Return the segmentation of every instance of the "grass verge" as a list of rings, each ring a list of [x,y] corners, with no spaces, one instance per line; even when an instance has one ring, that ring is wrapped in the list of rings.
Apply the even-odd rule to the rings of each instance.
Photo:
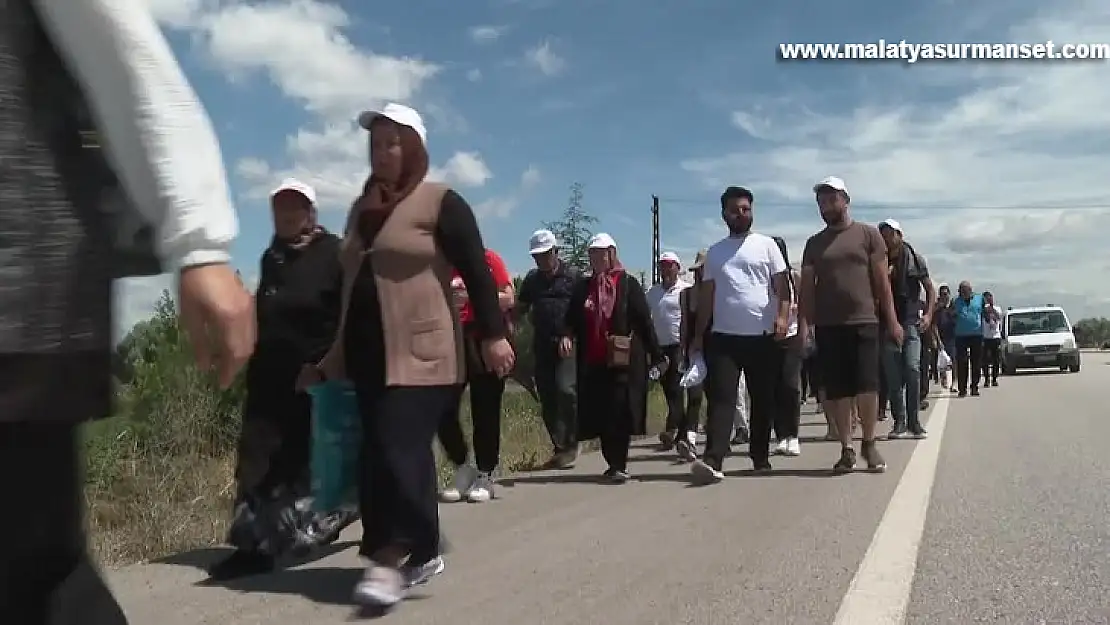
[[[118,566],[157,559],[172,554],[223,543],[234,490],[234,440],[226,440],[204,445],[189,440],[152,448],[135,435],[135,427],[122,418],[94,423],[88,427],[86,448],[89,479],[86,490],[88,503],[91,547],[95,555],[108,566]],[[501,469],[505,474],[528,470],[546,460],[550,452],[550,442],[534,401],[525,392],[507,392],[503,404]],[[667,409],[657,386],[652,392],[649,404],[649,432],[661,430]],[[440,481],[448,480],[453,469],[437,454]],[[173,431],[173,437],[190,437],[194,431],[186,427]],[[469,432],[469,411],[464,407],[464,428]]]

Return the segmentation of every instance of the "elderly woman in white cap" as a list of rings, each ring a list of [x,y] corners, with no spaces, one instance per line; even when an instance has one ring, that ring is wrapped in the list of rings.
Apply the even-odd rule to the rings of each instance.
[[[426,180],[429,167],[426,130],[420,114],[406,105],[392,104],[360,115],[359,124],[368,131],[371,174],[350,211],[341,256],[343,283],[340,324],[333,347],[317,366],[305,369],[300,385],[344,377],[353,382],[362,419],[363,439],[360,505],[363,523],[361,554],[369,562],[354,591],[354,600],[370,608],[387,609],[402,601],[408,587],[425,582],[445,569],[441,551],[433,439],[444,416],[456,410],[466,372],[462,335],[451,284],[453,268],[464,281],[473,315],[469,326],[485,368],[503,378],[513,368],[514,356],[474,212],[461,196],[446,186]]]
[[[599,232],[588,244],[592,277],[578,282],[567,312],[567,327],[559,348],[565,357],[575,352],[577,359],[579,441],[600,438],[602,454],[608,465],[603,477],[617,484],[628,480],[627,462],[631,436],[646,433],[649,368],[657,374],[666,361],[658,342],[642,285],[624,269],[618,258],[616,243],[610,235]]]
[[[304,364],[317,362],[330,346],[338,324],[340,284],[339,239],[317,224],[314,188],[290,177],[271,192],[274,233],[270,244],[262,254],[256,301],[258,337],[246,374],[246,397],[236,473],[238,490],[229,540],[236,550],[209,570],[214,579],[225,579],[271,571],[278,556],[292,545],[301,515],[295,512],[295,501],[308,495],[311,406],[311,397],[295,388],[295,382]]]

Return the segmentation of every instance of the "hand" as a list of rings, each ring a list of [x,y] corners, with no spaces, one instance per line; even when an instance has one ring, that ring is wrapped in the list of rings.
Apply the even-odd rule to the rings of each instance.
[[[563,337],[559,339],[558,348],[558,353],[561,358],[567,358],[571,356],[573,352],[573,341],[568,337]]]
[[[508,340],[504,338],[488,340],[482,342],[481,347],[483,360],[488,371],[495,373],[502,378],[506,377],[512,370],[515,364],[515,354]]]
[[[900,346],[903,344],[904,336],[904,331],[901,324],[888,324],[888,333],[891,340],[896,344]]]
[[[920,329],[923,331],[927,331],[931,327],[932,321],[932,315],[928,312],[923,312],[920,322]]]
[[[779,341],[784,340],[787,336],[789,324],[788,319],[777,315],[774,322],[774,338]]]
[[[295,388],[298,392],[302,392],[312,386],[322,383],[325,378],[321,368],[317,364],[306,363],[302,368],[295,382]]]
[[[179,282],[179,294],[180,320],[189,336],[198,366],[203,370],[216,369],[220,386],[225,389],[232,384],[237,374],[253,352],[256,336],[254,301],[229,265],[221,263],[188,267],[181,270]]]

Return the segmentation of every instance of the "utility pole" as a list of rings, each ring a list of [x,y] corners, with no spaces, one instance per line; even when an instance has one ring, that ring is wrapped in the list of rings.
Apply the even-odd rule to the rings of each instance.
[[[660,244],[659,196],[652,195],[652,206],[651,210],[652,216],[652,255],[651,259],[652,273],[652,286],[661,283],[661,276],[659,275],[658,260],[661,253]]]

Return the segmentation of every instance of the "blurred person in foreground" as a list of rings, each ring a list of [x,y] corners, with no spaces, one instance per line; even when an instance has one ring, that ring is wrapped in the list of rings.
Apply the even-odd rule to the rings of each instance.
[[[391,103],[381,109],[363,112],[357,121],[368,133],[371,173],[349,213],[341,254],[343,281],[340,323],[332,348],[317,366],[304,368],[298,385],[304,388],[324,380],[348,379],[353,383],[362,420],[363,440],[359,504],[364,529],[360,553],[367,561],[363,576],[354,588],[353,599],[367,608],[389,609],[404,599],[409,588],[426,582],[443,571],[433,439],[445,416],[457,411],[466,372],[463,337],[450,284],[454,267],[465,283],[474,316],[470,327],[486,368],[503,379],[513,369],[514,355],[474,212],[460,195],[443,184],[426,181],[429,168],[426,128],[419,113],[406,105]]]
[[[31,524],[24,515],[0,514],[0,533],[13,538],[0,553],[0,620],[15,625],[118,625],[127,620],[87,556],[83,511],[82,423],[111,412],[112,279],[177,271],[180,315],[202,368],[216,368],[220,385],[229,386],[253,349],[255,338],[252,300],[228,263],[238,226],[214,129],[144,2],[115,0],[8,0],[0,4],[0,222],[0,406],[0,482],[7,500],[35,513]]]

